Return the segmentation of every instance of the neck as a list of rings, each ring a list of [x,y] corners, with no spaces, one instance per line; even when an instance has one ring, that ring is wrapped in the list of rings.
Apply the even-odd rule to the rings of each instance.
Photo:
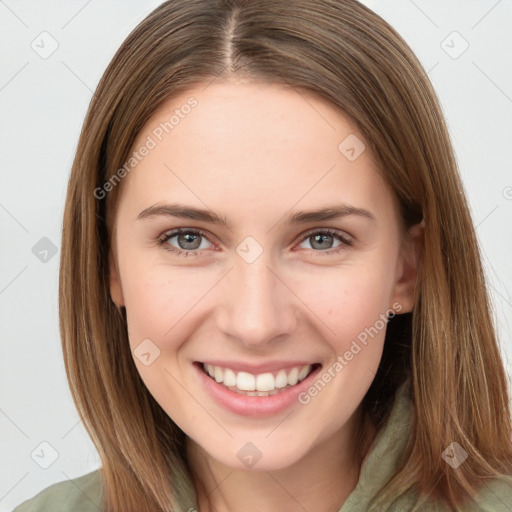
[[[338,511],[357,484],[363,459],[366,453],[361,451],[361,447],[368,447],[375,436],[375,430],[368,420],[362,421],[360,408],[338,432],[311,447],[307,454],[290,466],[276,470],[248,471],[229,467],[214,459],[191,439],[187,438],[187,453],[194,476],[197,501],[200,512],[259,512],[263,510],[271,512],[315,510],[315,512],[329,512]]]

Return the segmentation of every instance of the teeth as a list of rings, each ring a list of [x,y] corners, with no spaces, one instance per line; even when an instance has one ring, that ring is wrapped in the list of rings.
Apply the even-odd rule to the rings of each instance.
[[[290,372],[287,377],[287,381],[289,385],[293,386],[294,385],[298,382],[299,370],[298,368],[294,367]]]
[[[307,376],[310,370],[311,366],[305,366],[299,371],[298,380],[300,381],[304,380]]]
[[[256,380],[256,389],[261,392],[270,391],[275,389],[275,379],[271,373],[266,373],[257,375]]]
[[[225,386],[236,386],[237,384],[237,377],[235,373],[231,370],[227,368],[224,372],[224,377],[223,382]]]
[[[307,365],[300,367],[294,367],[287,370],[283,369],[277,372],[275,376],[271,372],[255,375],[242,371],[237,373],[229,368],[224,368],[208,364],[202,365],[207,374],[217,382],[234,391],[250,396],[267,396],[275,394],[281,389],[293,386],[305,379],[311,371],[313,365]]]
[[[239,372],[237,376],[237,382],[236,387],[243,391],[256,391],[256,381],[255,376],[246,372]],[[216,367],[216,372],[218,368],[222,373],[222,370],[218,367]],[[259,390],[262,391],[264,390]]]
[[[280,370],[275,379],[275,387],[278,388],[283,388],[287,386],[288,384],[287,375],[285,370]]]

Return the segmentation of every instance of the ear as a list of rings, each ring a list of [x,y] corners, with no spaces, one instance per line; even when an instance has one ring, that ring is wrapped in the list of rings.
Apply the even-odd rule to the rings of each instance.
[[[414,296],[416,280],[419,270],[419,264],[423,250],[424,234],[425,223],[423,219],[421,222],[412,226],[407,232],[403,240],[396,273],[397,279],[395,284],[393,297],[391,309],[395,309],[397,313],[404,313],[412,311],[414,304]],[[395,306],[400,303],[401,309]]]
[[[125,306],[121,283],[119,276],[119,273],[117,265],[117,259],[113,249],[111,249],[109,255],[109,281],[110,291],[111,297],[116,306],[121,307]]]

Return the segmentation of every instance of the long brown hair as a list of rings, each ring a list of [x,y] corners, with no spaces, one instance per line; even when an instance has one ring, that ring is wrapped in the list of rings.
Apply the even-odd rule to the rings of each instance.
[[[361,406],[379,430],[383,425],[398,386],[409,376],[414,407],[412,429],[403,463],[381,492],[371,510],[383,510],[382,504],[413,488],[427,499],[440,499],[454,510],[478,491],[484,479],[512,473],[512,432],[507,381],[492,321],[478,245],[443,115],[431,83],[419,62],[402,38],[383,19],[355,0],[174,0],[163,3],[136,27],[120,47],[98,85],[82,129],[68,187],[63,224],[60,281],[60,325],[67,376],[77,409],[101,457],[107,511],[111,512],[151,510],[181,511],[180,493],[185,492],[177,482],[191,475],[184,449],[185,436],[149,393],[139,376],[130,352],[124,312],[117,309],[110,296],[108,263],[113,217],[122,182],[101,198],[97,192],[126,162],[136,135],[164,101],[196,84],[235,77],[287,85],[322,96],[355,121],[377,158],[379,167],[399,201],[404,227],[424,220],[424,244],[413,314],[398,315],[390,321],[380,368]],[[468,452],[468,459],[456,469],[448,466],[440,455],[455,440]]]

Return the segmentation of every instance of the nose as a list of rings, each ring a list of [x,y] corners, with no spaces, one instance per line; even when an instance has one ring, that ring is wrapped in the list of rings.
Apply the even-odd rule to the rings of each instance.
[[[234,256],[234,267],[222,282],[219,299],[216,308],[216,320],[217,326],[224,335],[235,340],[249,348],[266,348],[275,340],[279,338],[284,339],[294,331],[297,321],[297,300],[290,287],[273,267],[271,260],[264,251],[256,261],[249,263],[237,255]]]

